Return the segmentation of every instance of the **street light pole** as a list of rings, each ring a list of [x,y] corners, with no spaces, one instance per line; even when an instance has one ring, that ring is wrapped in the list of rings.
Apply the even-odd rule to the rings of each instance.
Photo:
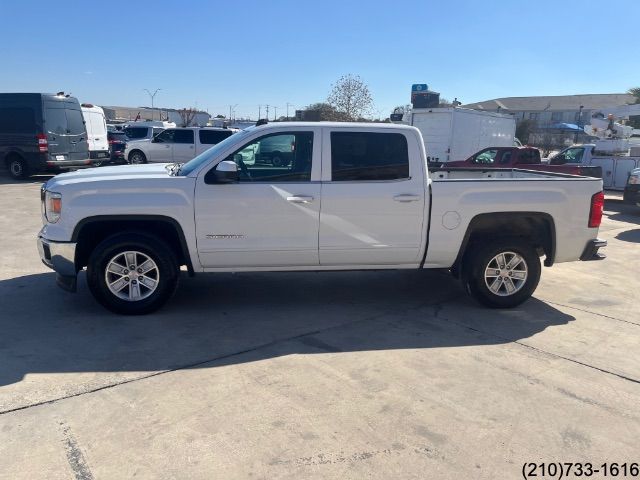
[[[288,102],[286,104],[286,117],[288,121],[289,119],[289,107],[294,105]]]
[[[276,121],[277,115],[277,108],[278,108],[277,106],[273,106],[274,110],[274,121]]]
[[[147,89],[144,89],[144,91],[146,91],[150,97],[151,99],[152,119],[153,121],[154,117],[154,99],[157,93],[161,90],[163,89],[159,88],[155,90],[153,94]]]

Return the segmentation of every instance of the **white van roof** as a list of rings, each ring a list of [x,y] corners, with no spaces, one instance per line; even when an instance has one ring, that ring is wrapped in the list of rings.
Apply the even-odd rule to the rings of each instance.
[[[131,126],[132,127],[154,127],[171,128],[175,128],[176,126],[175,122],[155,121],[139,121],[135,122],[128,122],[123,124],[123,128]]]
[[[104,116],[104,110],[100,107],[92,104],[83,103],[81,106],[82,111],[91,112],[97,113]]]

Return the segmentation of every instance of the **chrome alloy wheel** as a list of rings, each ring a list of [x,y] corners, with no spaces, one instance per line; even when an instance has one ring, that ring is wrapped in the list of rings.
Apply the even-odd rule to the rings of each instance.
[[[119,298],[124,300],[133,302],[142,300],[153,294],[159,284],[160,274],[157,264],[147,255],[138,251],[126,251],[117,254],[108,262],[105,271],[105,281],[110,292]]]
[[[487,288],[494,294],[500,296],[510,296],[521,290],[525,284],[528,277],[528,271],[527,264],[522,256],[514,252],[507,251],[499,254],[492,258],[486,267],[484,275]]]

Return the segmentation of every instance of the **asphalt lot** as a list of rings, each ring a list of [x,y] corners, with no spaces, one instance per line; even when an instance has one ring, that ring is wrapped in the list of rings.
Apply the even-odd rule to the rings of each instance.
[[[520,478],[523,462],[640,462],[640,209],[608,199],[601,235],[609,241],[606,261],[563,264],[545,270],[534,298],[516,310],[502,311],[483,309],[470,300],[452,277],[436,272],[268,273],[185,277],[174,300],[158,314],[137,318],[114,316],[95,304],[82,277],[78,294],[67,294],[55,286],[54,274],[40,263],[34,240],[40,225],[38,180],[20,184],[0,175],[0,353],[0,479],[239,478],[267,479]]]

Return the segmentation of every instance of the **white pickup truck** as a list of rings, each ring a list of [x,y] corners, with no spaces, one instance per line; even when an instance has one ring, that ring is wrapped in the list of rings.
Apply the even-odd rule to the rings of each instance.
[[[77,273],[85,267],[89,289],[102,305],[121,314],[145,314],[162,306],[176,289],[181,265],[189,272],[340,270],[355,269],[449,269],[475,298],[489,307],[513,307],[531,297],[541,274],[540,257],[545,256],[544,264],[604,258],[597,250],[607,243],[597,238],[603,207],[602,180],[554,173],[506,169],[478,170],[436,170],[430,179],[421,133],[414,127],[387,124],[289,123],[254,126],[230,137],[185,164],[134,165],[85,170],[57,175],[41,187],[43,227],[37,238],[41,260],[56,271],[59,286],[75,292]],[[291,147],[292,157],[285,166],[255,162],[262,141],[272,143],[282,135]]]

